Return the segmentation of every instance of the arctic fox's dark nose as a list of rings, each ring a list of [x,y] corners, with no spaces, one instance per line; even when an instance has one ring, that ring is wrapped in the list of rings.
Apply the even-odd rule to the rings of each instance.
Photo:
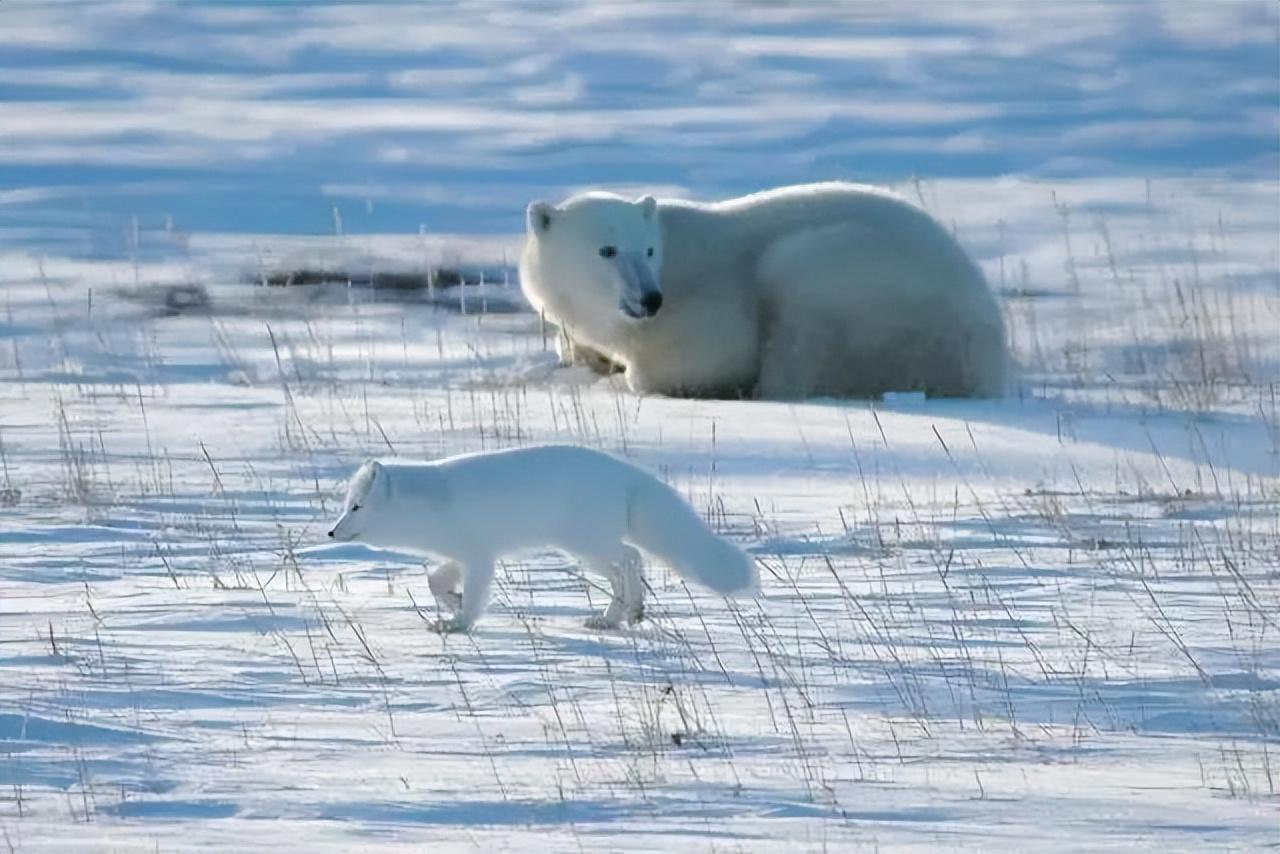
[[[663,304],[663,298],[661,292],[653,291],[644,294],[640,301],[642,306],[649,315],[656,314]]]

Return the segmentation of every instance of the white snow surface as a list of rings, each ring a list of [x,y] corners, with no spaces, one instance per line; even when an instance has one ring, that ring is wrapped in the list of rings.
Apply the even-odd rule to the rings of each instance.
[[[251,848],[271,834],[313,851],[440,844],[466,849],[786,850],[1172,847],[1249,847],[1274,841],[1280,597],[1275,327],[1280,318],[1275,272],[1243,249],[1192,266],[1129,234],[1111,219],[1121,281],[1103,257],[1078,258],[1080,287],[1005,296],[1025,377],[1010,400],[769,403],[641,399],[578,368],[557,369],[536,315],[450,313],[411,297],[389,301],[356,289],[270,288],[206,276],[208,302],[175,310],[172,285],[203,277],[199,266],[5,259],[0,554],[0,833],[17,850]],[[491,610],[472,637],[439,637],[426,629],[436,614],[422,567],[412,559],[323,541],[346,478],[367,455],[423,457],[555,441],[610,450],[667,479],[767,568],[759,601],[726,605],[652,566],[649,619],[634,630],[600,634],[581,624],[605,599],[553,554],[506,563]],[[1046,232],[986,268],[1064,264],[1047,235],[1061,225],[1051,206],[1038,213]],[[1015,206],[1034,188],[996,184]],[[979,235],[1000,210],[960,226]],[[1199,277],[1191,306],[1177,283]],[[1186,239],[1215,240],[1212,221]],[[1159,213],[1138,222],[1158,234]]]
[[[1021,375],[1016,393],[997,401],[698,401],[634,397],[619,380],[555,366],[551,333],[521,303],[513,277],[429,295],[340,286],[273,288],[252,282],[264,268],[359,262],[378,269],[461,263],[499,270],[515,254],[526,191],[477,182],[480,203],[511,208],[484,228],[415,226],[317,238],[305,228],[145,230],[124,254],[72,251],[102,220],[54,218],[59,199],[93,194],[43,171],[0,196],[0,852],[247,850],[728,851],[1258,849],[1276,845],[1280,782],[1280,208],[1274,159],[1149,173],[1070,152],[1071,139],[1049,133],[1054,170],[896,181],[897,188],[949,224],[1001,294]],[[419,458],[551,442],[572,442],[613,452],[676,486],[717,531],[754,555],[764,569],[759,599],[726,603],[651,565],[647,621],[622,632],[584,629],[606,595],[550,552],[503,562],[493,603],[472,636],[439,636],[427,628],[438,615],[418,560],[325,540],[347,478],[367,456]],[[324,69],[285,74],[321,45],[369,56],[429,37],[438,51],[481,51],[479,30],[446,21],[429,27],[325,5],[289,16],[269,6],[207,4],[191,14],[221,35],[156,41],[155,53],[193,56],[212,45],[282,70],[222,78],[214,107],[281,92],[284,103],[198,127],[144,104],[74,111],[4,102],[25,129],[0,143],[3,166],[137,156],[141,164],[290,147],[305,130],[359,140],[392,158],[405,122],[454,121],[483,168],[502,169],[509,137],[536,148],[557,192],[575,183],[539,146],[581,135],[661,148],[702,198],[727,189],[716,170],[754,161],[730,137],[768,147],[785,91],[727,114],[714,84],[667,128],[648,112],[608,114],[597,92],[576,122],[518,123],[503,104],[424,105],[408,117],[377,101],[353,112],[294,95]],[[981,76],[983,44],[1003,63],[1052,54],[1071,84],[1090,85],[1120,12],[1211,55],[1274,38],[1274,14],[1254,4],[1106,4],[1085,17],[1055,3],[1041,20],[995,3],[965,8],[916,3],[898,20],[876,5],[874,38],[823,32],[821,6],[752,5],[732,43],[735,68],[818,99],[817,70],[852,51],[905,86],[934,59]],[[557,56],[583,59],[574,76],[524,92],[525,106],[569,99],[598,77],[609,44],[690,60],[717,44],[709,11],[672,39],[645,23],[667,4],[602,5],[594,15],[603,35],[557,41]],[[168,4],[4,4],[0,41],[14,51],[103,50],[112,22],[169,18]],[[934,139],[961,146],[961,130],[921,137],[920,124],[975,120],[1006,105],[942,97],[895,114],[896,134],[875,139],[908,159]],[[122,60],[106,77],[159,103],[205,77]],[[519,37],[528,14],[493,7],[486,50],[518,65],[545,37]],[[99,86],[87,69],[32,62],[26,86]],[[472,66],[395,71],[402,86],[466,85]],[[1167,93],[1218,72],[1197,61],[1183,81],[1147,68],[1122,82]],[[1243,111],[1232,133],[1274,132],[1274,117]],[[759,178],[819,178],[791,160]],[[544,78],[537,63],[492,72]],[[1037,144],[981,137],[983,150]],[[1224,99],[1276,83],[1242,80]],[[1078,134],[1120,133],[1115,120]],[[421,150],[462,156],[448,141]]]

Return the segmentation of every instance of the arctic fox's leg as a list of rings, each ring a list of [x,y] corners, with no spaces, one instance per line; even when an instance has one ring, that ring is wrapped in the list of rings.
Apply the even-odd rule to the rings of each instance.
[[[621,543],[618,553],[611,557],[588,555],[582,556],[583,562],[590,571],[609,579],[612,589],[612,600],[604,613],[590,618],[586,622],[587,628],[600,629],[616,629],[625,622],[630,624],[642,621],[644,614],[644,581],[642,573],[642,558],[637,549]]]
[[[624,616],[628,623],[633,624],[644,620],[644,604],[646,585],[643,575],[643,558],[641,552],[629,545],[623,544],[622,549],[623,554],[622,573],[624,581],[625,600]]]
[[[488,601],[495,569],[493,559],[486,558],[467,560],[463,566],[463,589],[461,599],[461,607],[453,617],[437,621],[432,628],[441,633],[468,632],[484,611]]]
[[[443,564],[428,574],[428,581],[429,587],[438,604],[455,614],[460,611],[463,601],[461,586],[463,571],[462,565],[456,562],[450,561]]]

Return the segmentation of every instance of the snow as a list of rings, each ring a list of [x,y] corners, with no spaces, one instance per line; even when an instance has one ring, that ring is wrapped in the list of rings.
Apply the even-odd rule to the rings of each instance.
[[[1274,6],[1218,4],[1007,5],[712,6],[647,3],[541,7],[222,4],[5,4],[0,47],[0,190],[0,851],[254,849],[274,838],[300,849],[621,850],[1251,849],[1275,844],[1280,723],[1280,272]],[[1004,401],[710,402],[633,397],[620,382],[554,366],[550,335],[522,305],[510,270],[527,201],[597,184],[714,198],[778,183],[831,178],[889,181],[952,227],[1003,297],[1023,378]],[[765,569],[760,600],[726,603],[651,565],[648,619],[633,630],[594,633],[581,624],[608,596],[553,553],[504,562],[493,604],[471,637],[438,637],[424,569],[413,558],[325,541],[347,477],[366,456],[418,458],[547,442],[576,442],[614,452],[669,481]],[[488,271],[485,284],[427,292],[260,285],[264,273],[308,266],[406,271],[426,264]]]

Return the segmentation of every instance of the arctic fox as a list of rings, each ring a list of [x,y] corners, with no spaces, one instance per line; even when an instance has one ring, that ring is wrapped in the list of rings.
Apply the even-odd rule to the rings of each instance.
[[[455,615],[435,625],[442,632],[468,631],[485,609],[498,556],[539,546],[559,549],[579,559],[585,569],[610,581],[613,597],[605,612],[587,621],[590,628],[614,628],[643,617],[644,586],[641,555],[633,545],[667,562],[685,578],[725,595],[751,593],[759,585],[755,562],[740,549],[715,535],[675,490],[640,469],[604,453],[576,446],[543,446],[451,457],[428,463],[371,460],[362,465],[350,481],[342,515],[328,535],[335,540],[443,557],[448,561],[428,576],[430,589]]]
[[[527,238],[520,264],[520,285],[533,306],[558,325],[573,354],[602,372],[620,366],[632,391],[676,396],[781,399],[821,396],[876,396],[886,392],[921,390],[932,396],[989,396],[1002,394],[1008,373],[1005,329],[1000,307],[982,273],[947,230],[926,213],[887,191],[856,184],[829,183],[781,188],[721,202],[703,203],[645,196],[633,201],[600,191],[575,195],[559,206],[535,201],[527,211]]]

